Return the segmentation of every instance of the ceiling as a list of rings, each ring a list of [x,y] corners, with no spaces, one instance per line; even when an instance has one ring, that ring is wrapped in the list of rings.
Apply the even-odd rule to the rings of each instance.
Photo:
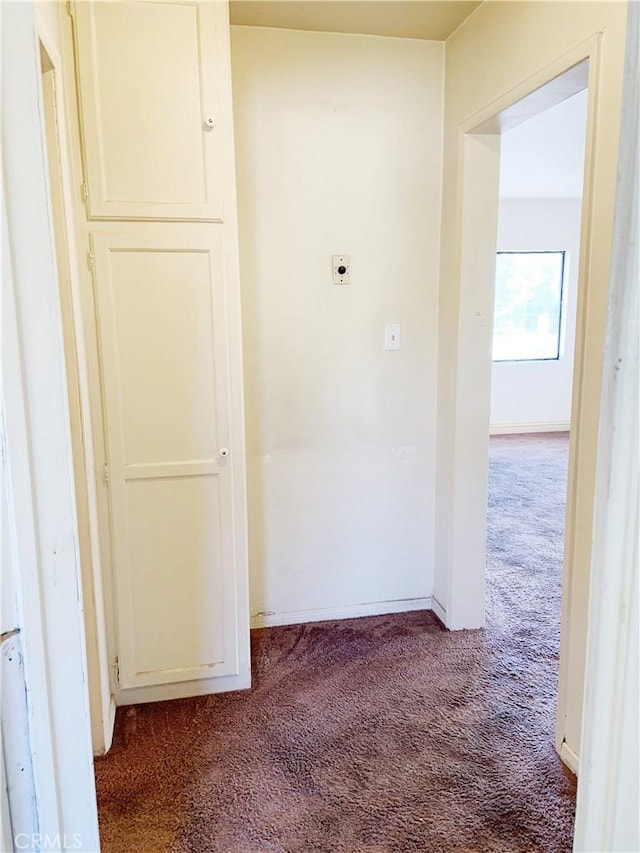
[[[481,0],[307,0],[231,0],[230,5],[231,24],[327,32],[350,33],[412,38],[443,41],[480,5]]]
[[[584,90],[502,134],[501,145],[500,198],[579,199],[582,195],[587,113],[587,90]]]

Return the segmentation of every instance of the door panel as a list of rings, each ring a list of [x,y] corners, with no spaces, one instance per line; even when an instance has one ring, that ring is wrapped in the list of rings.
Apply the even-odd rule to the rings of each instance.
[[[109,256],[113,323],[118,332],[114,342],[114,355],[121,398],[121,422],[124,460],[129,464],[155,463],[210,458],[217,453],[216,399],[213,316],[210,258],[209,252],[127,251],[112,251]],[[225,417],[223,396],[221,400],[223,423]],[[186,424],[182,416],[189,411],[189,419]]]
[[[219,3],[154,0],[112,0],[108,2],[76,2],[74,9],[81,113],[88,194],[89,218],[202,219],[223,221],[221,182],[222,173],[216,56],[217,10]],[[206,120],[213,119],[215,125],[209,129]]]
[[[213,666],[218,676],[234,673],[235,659],[227,660],[229,650],[225,648],[225,580],[222,568],[229,555],[222,530],[229,524],[228,507],[220,490],[220,478],[216,473],[206,475],[126,480],[125,492],[132,609],[134,615],[135,683],[151,679],[151,683],[173,680],[178,673],[181,680],[207,675]]]
[[[122,689],[241,674],[239,660],[248,660],[248,637],[239,608],[247,608],[246,595],[237,591],[244,567],[236,565],[234,542],[234,479],[237,470],[233,454],[219,451],[231,445],[231,376],[221,235],[212,234],[209,226],[174,226],[163,230],[130,224],[113,233],[93,233],[94,271],[102,366],[116,596],[120,681]]]

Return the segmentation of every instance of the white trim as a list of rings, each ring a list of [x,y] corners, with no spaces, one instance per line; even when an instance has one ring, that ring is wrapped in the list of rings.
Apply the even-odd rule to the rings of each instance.
[[[574,851],[639,851],[640,833],[637,805],[640,796],[638,762],[639,740],[639,631],[638,616],[640,516],[639,405],[639,237],[640,169],[638,141],[640,130],[640,8],[637,3],[628,3],[628,10],[622,114],[611,263],[607,332],[604,351],[603,388],[600,411],[590,587],[583,726],[580,750],[583,770],[578,789]]]
[[[445,530],[436,521],[436,536],[448,535],[446,577],[446,627],[452,630],[483,628],[485,623],[486,516],[489,471],[488,440],[490,416],[491,352],[497,235],[500,150],[501,136],[476,134],[470,129],[459,128],[458,153],[461,170],[458,189],[459,207],[459,236],[457,246],[459,309],[457,320],[457,362],[453,394],[454,420],[446,441],[452,440],[450,495],[450,512]],[[442,426],[443,410],[439,402],[439,443],[443,443]],[[447,454],[439,452],[438,457],[444,461]]]
[[[579,775],[579,757],[575,751],[570,747],[566,741],[564,741],[561,746],[559,754],[560,758],[565,765],[577,776]]]
[[[432,597],[427,597],[374,602],[328,608],[322,608],[294,611],[257,613],[252,615],[251,622],[251,628],[272,627],[307,623],[312,622],[336,620],[397,613],[432,609]]]
[[[565,524],[559,662],[555,745],[559,754],[567,736],[572,744],[571,749],[579,755],[579,737],[575,733],[582,720],[582,693],[584,686],[581,670],[581,650],[586,647],[585,601],[592,537],[593,499],[596,484],[591,478],[594,472],[597,438],[597,409],[592,383],[594,372],[588,368],[590,330],[596,322],[593,310],[594,295],[597,264],[593,252],[598,219],[596,181],[598,160],[596,149],[599,131],[602,78],[602,40],[604,35],[595,34],[590,52],[585,161],[580,240],[576,326],[572,387],[571,418]],[[576,673],[582,682],[576,684]],[[603,317],[599,311],[597,323]]]
[[[570,429],[570,421],[548,421],[546,422],[522,422],[498,424],[492,424],[490,427],[490,435],[503,435],[554,432],[568,432]]]
[[[442,604],[434,596],[432,599],[432,609],[434,613],[441,622],[446,626],[446,610]]]
[[[47,72],[53,74],[54,95],[52,107],[55,115],[55,151],[48,151],[49,162],[54,155],[57,161],[60,207],[55,225],[64,251],[57,264],[65,270],[59,287],[64,336],[68,348],[65,353],[67,386],[71,419],[71,436],[78,524],[78,544],[81,563],[93,749],[95,754],[105,754],[112,740],[113,729],[109,708],[114,699],[111,692],[100,553],[99,515],[96,490],[94,447],[90,428],[91,416],[81,311],[78,244],[73,213],[73,181],[70,168],[62,58],[60,40],[49,28],[40,7],[36,5],[36,23],[39,40],[53,67]],[[44,107],[46,99],[43,93],[42,103]]]
[[[102,602],[95,601],[96,612],[95,616],[102,624],[98,641],[106,651],[108,665],[108,694],[115,697],[118,688],[112,663],[117,655],[117,639],[115,626],[114,587],[112,576],[112,549],[108,490],[104,486],[103,474],[107,460],[104,429],[104,407],[100,374],[99,351],[92,279],[88,266],[86,253],[89,248],[89,235],[85,206],[81,201],[78,189],[84,182],[77,97],[74,38],[73,33],[73,16],[65,13],[59,3],[63,83],[66,111],[64,126],[67,145],[66,151],[73,189],[71,211],[78,252],[75,258],[78,287],[75,294],[74,317],[77,324],[76,340],[84,430],[83,441],[92,464],[87,487],[92,503],[92,524],[93,570],[95,578],[95,591],[102,591]],[[111,741],[113,731],[106,731],[105,744]]]
[[[117,710],[115,695],[110,695],[108,713],[105,719],[105,740],[97,744],[93,741],[93,752],[94,756],[100,756],[104,755],[108,752],[112,745],[115,726],[116,708]]]

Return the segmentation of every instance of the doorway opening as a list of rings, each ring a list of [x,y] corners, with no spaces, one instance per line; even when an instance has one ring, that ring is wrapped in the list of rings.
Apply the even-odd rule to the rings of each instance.
[[[488,464],[487,448],[491,405],[491,377],[501,143],[507,132],[586,90],[587,109],[585,163],[592,162],[598,61],[597,40],[592,40],[540,72],[466,122],[461,128],[464,163],[460,202],[461,229],[456,398],[458,402],[454,446],[452,557],[449,576],[447,624],[449,628],[482,627],[485,623],[485,606]],[[556,748],[575,771],[579,760],[569,754],[568,732],[571,725],[578,734],[581,726],[589,578],[589,532],[592,519],[597,433],[597,409],[600,392],[599,366],[603,352],[594,350],[594,341],[603,340],[606,314],[597,312],[590,292],[591,272],[596,261],[591,251],[594,222],[593,174],[587,167],[584,177],[579,247],[577,297],[576,322],[568,462],[567,503],[564,544]],[[549,245],[544,248],[555,251],[555,285],[547,290],[556,297],[556,311],[541,323],[539,336],[535,324],[528,340],[546,347],[552,356],[567,349],[567,332],[562,323],[562,312],[569,317],[566,256],[558,258],[563,246]],[[517,263],[531,262],[520,250]],[[523,251],[527,246],[511,246]],[[572,742],[579,744],[579,733]]]
[[[527,700],[530,724],[539,728],[540,737],[549,743],[554,739],[560,641],[568,459],[577,318],[580,242],[588,93],[585,89],[506,132],[501,137],[499,202],[492,347],[486,590],[487,630],[496,635],[514,679],[514,696]],[[559,747],[562,760],[576,773],[578,768],[580,726],[574,710],[557,723],[564,733]]]

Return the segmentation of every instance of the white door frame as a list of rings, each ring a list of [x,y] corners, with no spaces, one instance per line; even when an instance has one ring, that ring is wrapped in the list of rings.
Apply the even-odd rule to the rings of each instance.
[[[600,417],[586,671],[586,683],[581,753],[583,771],[579,780],[574,849],[578,851],[636,851],[640,849],[640,822],[638,817],[639,783],[639,553],[640,527],[639,393],[640,381],[639,356],[639,307],[640,103],[640,6],[634,2],[629,7],[620,150],[611,271],[611,286]]]
[[[57,276],[50,218],[43,127],[39,101],[41,89],[38,36],[33,2],[3,4],[2,9],[3,228],[3,410],[15,548],[25,670],[39,833],[62,841],[64,836],[80,850],[97,851],[99,843],[86,678],[85,644],[65,376]]]
[[[591,274],[591,245],[594,226],[592,163],[595,151],[595,109],[599,91],[599,35],[593,36],[491,104],[460,127],[460,154],[463,165],[460,193],[461,224],[459,263],[459,311],[452,514],[447,599],[442,602],[446,626],[452,629],[481,628],[485,624],[486,512],[488,493],[488,450],[493,299],[499,180],[499,134],[588,87],[588,118],[582,215],[577,317],[563,580],[563,602],[558,707],[557,749],[567,753],[563,743],[567,704],[571,699],[567,692],[569,647],[573,619],[572,604],[577,541],[585,533],[576,526],[576,505],[593,499],[593,464],[584,464],[584,459],[594,463],[593,439],[596,426],[584,411],[585,365],[585,333]],[[563,759],[577,771],[577,755],[562,754]]]
[[[553,84],[559,77],[585,60],[589,61],[589,115],[593,113],[598,56],[598,39],[594,37],[491,104],[460,127],[459,136],[460,159],[463,165],[460,192],[461,230],[458,255],[459,309],[457,355],[452,524],[447,536],[451,544],[446,601],[440,602],[448,629],[483,628],[485,620],[484,583],[486,544],[486,512],[488,489],[488,450],[493,302],[499,182],[500,133],[585,88],[583,78],[573,79],[569,93],[562,83],[555,89]],[[586,251],[591,227],[591,173],[586,167],[579,289],[583,292],[588,284]],[[573,416],[576,423],[583,370],[579,344],[577,344]],[[587,165],[593,154],[593,121],[588,129]],[[579,312],[585,308],[583,297]]]
[[[49,67],[41,69],[43,75],[50,76],[51,87],[42,93],[42,106],[46,130],[45,145],[54,149],[48,151],[47,171],[51,188],[54,236],[59,274],[59,288],[67,382],[78,528],[78,547],[80,556],[83,592],[93,750],[95,754],[104,754],[111,744],[115,719],[115,698],[111,690],[102,571],[97,484],[90,401],[81,300],[81,282],[78,275],[78,255],[73,213],[72,192],[64,85],[62,74],[63,62],[57,37],[49,31],[36,5],[36,17],[39,40]],[[54,161],[57,174],[51,175],[51,165]]]

